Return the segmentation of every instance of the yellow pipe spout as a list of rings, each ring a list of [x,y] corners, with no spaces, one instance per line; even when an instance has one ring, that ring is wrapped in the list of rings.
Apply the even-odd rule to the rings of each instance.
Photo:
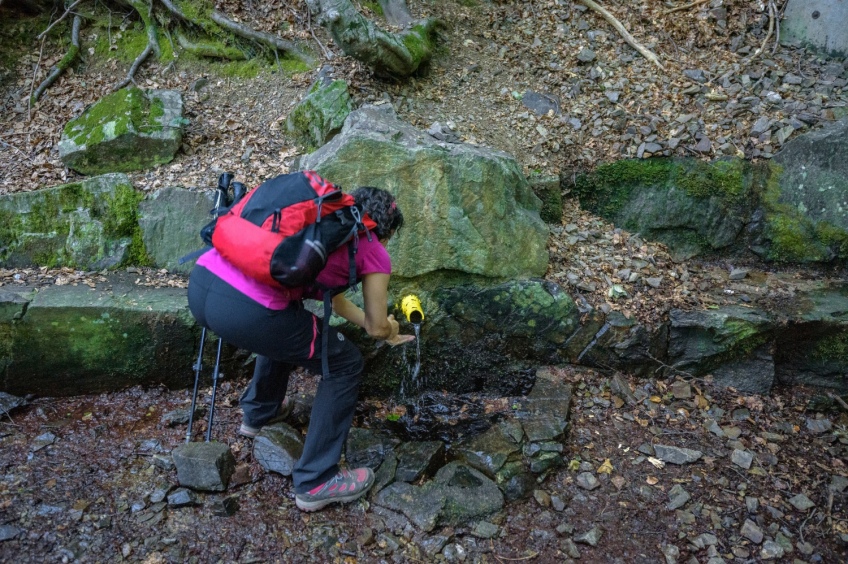
[[[423,322],[424,318],[424,312],[418,297],[410,294],[404,297],[401,302],[401,309],[404,315],[409,322],[417,325]]]

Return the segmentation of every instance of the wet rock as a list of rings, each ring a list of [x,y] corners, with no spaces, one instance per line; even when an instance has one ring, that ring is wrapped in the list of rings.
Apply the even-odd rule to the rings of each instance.
[[[177,469],[179,484],[183,486],[202,491],[225,491],[235,468],[235,458],[227,445],[216,442],[202,443],[188,443],[179,446],[172,451],[172,456]]]
[[[759,526],[749,519],[746,519],[740,531],[741,536],[746,538],[755,544],[759,544],[763,541],[764,535]]]
[[[492,477],[500,470],[512,454],[516,453],[520,450],[518,442],[513,438],[512,428],[519,423],[511,422],[500,422],[481,435],[454,445],[452,450],[458,460]]]
[[[788,502],[800,511],[805,511],[813,507],[815,507],[815,503],[810,500],[806,495],[802,494],[797,494],[797,495],[789,499]]]
[[[593,527],[588,531],[582,534],[575,536],[573,540],[577,543],[586,544],[592,546],[597,546],[599,541],[602,536],[603,532],[599,527]]]
[[[413,486],[404,482],[395,482],[379,492],[375,498],[375,503],[403,513],[417,526],[429,532],[438,524],[454,525],[487,516],[501,509],[504,503],[503,495],[497,485],[478,471],[455,462],[451,462],[439,470],[433,480],[421,486]]]
[[[739,466],[744,469],[748,469],[750,468],[754,458],[753,453],[739,449],[735,449],[731,455],[731,460],[735,465]]]
[[[280,422],[263,427],[253,442],[253,453],[255,458],[266,471],[278,473],[285,476],[291,476],[295,464],[302,454],[303,448],[303,439],[300,432],[285,423]]]
[[[372,489],[372,494],[375,494],[395,480],[398,461],[394,453],[388,454],[375,472],[375,483]]]
[[[684,448],[666,445],[654,445],[655,454],[657,458],[665,462],[679,465],[691,463],[696,461],[704,454],[700,451]]]
[[[345,448],[345,458],[351,467],[361,467],[366,466],[373,469],[377,469],[388,455],[394,451],[400,441],[392,437],[374,430],[354,427],[350,431]]]
[[[168,506],[176,508],[196,505],[198,502],[196,495],[190,490],[186,488],[178,488],[167,496]]]
[[[596,489],[601,485],[597,478],[593,473],[589,472],[584,472],[577,475],[576,480],[577,484],[582,488],[589,491]]]
[[[425,476],[430,476],[444,461],[445,445],[440,441],[403,442],[397,449],[396,453],[398,461],[395,477],[398,481],[407,482],[414,482]]]

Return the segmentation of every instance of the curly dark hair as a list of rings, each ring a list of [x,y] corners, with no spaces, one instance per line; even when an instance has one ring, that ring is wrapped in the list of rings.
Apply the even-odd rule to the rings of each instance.
[[[392,194],[383,189],[367,186],[357,188],[351,194],[355,200],[377,225],[373,231],[379,239],[384,239],[390,236],[392,232],[400,229],[404,222],[403,215]]]

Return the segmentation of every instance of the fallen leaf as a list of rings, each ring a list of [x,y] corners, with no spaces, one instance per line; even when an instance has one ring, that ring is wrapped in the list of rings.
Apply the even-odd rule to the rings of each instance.
[[[656,477],[650,476],[649,475],[646,479],[646,483],[648,483],[650,485],[656,485],[659,481]]]
[[[600,473],[610,474],[612,473],[614,469],[611,463],[610,459],[606,459],[602,465],[598,468],[597,472]]]

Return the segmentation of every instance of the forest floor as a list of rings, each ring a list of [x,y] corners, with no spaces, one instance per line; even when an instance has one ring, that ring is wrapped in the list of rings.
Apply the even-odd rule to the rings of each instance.
[[[561,562],[579,552],[583,562],[733,561],[846,562],[846,451],[848,416],[814,389],[778,389],[767,397],[750,397],[699,382],[630,381],[649,398],[631,406],[609,391],[609,375],[571,367],[562,374],[578,387],[566,453],[575,465],[548,477],[531,500],[513,503],[493,519],[500,533],[490,540],[475,536],[471,528],[420,534],[396,516],[363,503],[306,516],[295,510],[289,480],[263,473],[235,433],[239,380],[225,382],[216,437],[229,443],[239,458],[243,481],[234,488],[242,508],[231,518],[214,517],[211,505],[173,510],[157,500],[170,475],[155,464],[154,455],[178,445],[184,432],[166,426],[161,415],[186,404],[185,390],[135,389],[93,397],[38,399],[1,423],[0,557],[9,561],[189,561],[429,561],[434,540],[447,539],[439,558],[477,562]],[[304,3],[274,0],[262,4],[218,2],[218,9],[258,28],[283,34],[332,49],[334,76],[347,80],[356,103],[392,103],[401,118],[425,130],[436,122],[455,129],[461,140],[508,151],[527,171],[571,177],[602,162],[653,154],[702,156],[741,155],[754,160],[771,157],[786,140],[844,114],[846,67],[796,48],[776,47],[764,1],[725,0],[665,15],[666,3],[606,3],[634,36],[661,56],[662,70],[629,48],[609,24],[577,3],[561,0],[408,2],[415,15],[434,15],[443,21],[438,55],[418,76],[405,82],[384,82],[338,51],[320,28],[309,29]],[[551,226],[549,277],[597,307],[620,310],[647,323],[661,322],[669,310],[738,301],[742,295],[768,300],[793,291],[798,280],[845,278],[843,270],[764,268],[725,260],[673,262],[662,245],[644,241],[582,211],[574,200],[566,199],[562,224]],[[286,171],[301,149],[286,140],[281,125],[315,78],[315,71],[292,76],[270,68],[254,77],[228,77],[214,64],[179,60],[173,65],[148,64],[135,76],[139,87],[179,89],[190,121],[181,151],[172,163],[130,175],[136,187],[149,192],[171,184],[210,191],[224,169],[250,184]],[[34,107],[27,104],[28,95],[65,50],[59,25],[43,44],[33,40],[0,76],[0,194],[38,189],[80,179],[59,161],[56,147],[64,124],[109,91],[126,73],[127,63],[88,57],[83,33],[83,62],[56,83]],[[63,269],[0,270],[0,284],[81,284],[96,274]],[[654,443],[702,450],[699,461],[684,465],[664,464],[654,456]],[[139,268],[141,284],[185,285],[182,276]],[[616,275],[637,263],[653,284],[630,284]],[[613,280],[626,288],[629,297],[611,302],[606,295]],[[746,281],[730,281],[728,272],[738,265],[752,268]],[[598,489],[585,489],[584,471],[597,476]],[[542,116],[532,109],[548,103],[552,111]],[[303,375],[293,383],[308,388],[311,378]],[[115,13],[116,29],[128,20]]]

